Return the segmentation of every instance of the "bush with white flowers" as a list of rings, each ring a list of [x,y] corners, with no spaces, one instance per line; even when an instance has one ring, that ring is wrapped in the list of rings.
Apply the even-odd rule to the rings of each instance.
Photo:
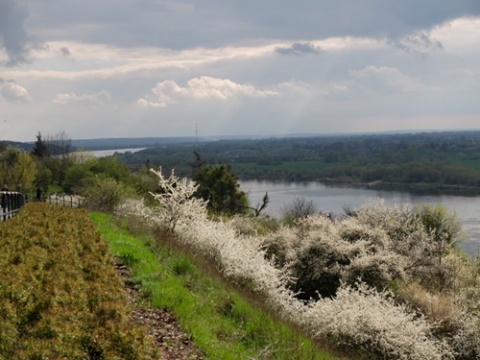
[[[177,241],[184,243],[213,262],[226,278],[263,294],[274,308],[286,318],[302,327],[314,338],[329,339],[337,344],[365,351],[380,358],[397,359],[472,359],[480,357],[480,285],[478,267],[455,253],[451,240],[440,236],[438,231],[430,231],[419,214],[406,205],[388,208],[380,201],[369,204],[355,212],[353,216],[335,220],[319,215],[299,220],[294,227],[272,227],[266,232],[256,226],[248,226],[247,219],[215,220],[208,219],[205,202],[192,197],[196,187],[195,183],[173,176],[165,177],[160,171],[153,171],[159,178],[160,192],[151,195],[159,202],[157,207],[147,207],[141,202],[126,203],[120,211],[140,216],[175,233]]]

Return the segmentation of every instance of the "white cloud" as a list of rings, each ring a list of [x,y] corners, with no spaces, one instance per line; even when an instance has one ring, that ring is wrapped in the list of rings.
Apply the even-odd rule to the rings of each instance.
[[[433,28],[431,32],[431,36],[439,41],[445,49],[452,51],[474,51],[479,52],[480,34],[480,17],[468,17],[464,18],[459,18]]]
[[[257,90],[254,86],[246,84],[239,84],[227,79],[219,79],[205,76],[189,79],[185,87],[181,87],[174,80],[166,80],[157,84],[152,90],[152,94],[138,100],[138,104],[142,106],[159,107],[166,107],[172,104],[178,103],[184,100],[192,99],[199,100],[226,100],[230,98],[241,96],[252,97],[265,97],[278,95],[276,92],[267,90]]]
[[[27,89],[11,81],[0,83],[1,93],[6,101],[11,102],[19,102],[24,103],[29,102],[32,100]]]
[[[437,90],[434,88],[429,86],[414,78],[405,75],[397,68],[386,66],[377,66],[371,65],[359,70],[352,70],[351,75],[361,83],[366,85],[377,91],[382,91],[386,87],[390,89],[408,92],[420,92],[428,90]]]
[[[287,82],[282,83],[277,86],[279,92],[283,95],[293,94],[301,96],[309,97],[318,94],[318,90],[310,84],[302,81],[291,80]]]
[[[111,95],[106,91],[99,91],[101,92],[94,93],[77,95],[76,93],[67,93],[57,94],[53,100],[53,102],[57,104],[66,105],[74,103],[86,104],[95,105],[103,105],[111,101]]]

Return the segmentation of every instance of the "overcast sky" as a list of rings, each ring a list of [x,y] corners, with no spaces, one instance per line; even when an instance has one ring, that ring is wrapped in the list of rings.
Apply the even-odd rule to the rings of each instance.
[[[0,0],[0,140],[34,141],[36,133],[55,134],[64,131],[73,139],[110,137],[183,136],[198,136],[311,134],[347,132],[466,129],[480,129],[480,0],[165,0]]]

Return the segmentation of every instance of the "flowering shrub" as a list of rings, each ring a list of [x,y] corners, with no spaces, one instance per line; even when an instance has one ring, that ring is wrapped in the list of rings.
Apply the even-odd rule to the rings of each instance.
[[[159,220],[165,223],[168,230],[173,232],[178,221],[187,221],[198,217],[202,218],[205,214],[206,202],[200,199],[192,197],[198,187],[194,182],[189,181],[185,178],[181,179],[175,176],[173,168],[169,177],[164,177],[161,166],[159,170],[150,169],[154,174],[158,176],[159,180],[159,193],[154,193],[150,192],[154,199],[160,203],[161,211],[157,213],[161,218]]]
[[[267,255],[277,264],[284,266],[288,264],[296,281],[292,286],[292,290],[299,293],[299,297],[304,299],[335,296],[341,282],[353,285],[360,279],[373,287],[380,289],[387,287],[392,279],[404,279],[403,257],[391,251],[391,241],[386,232],[381,229],[373,229],[361,223],[356,218],[346,218],[337,222],[332,222],[329,218],[319,215],[300,220],[295,228],[283,228],[282,231],[265,237],[263,243]]]
[[[480,357],[480,330],[478,314],[480,309],[480,293],[478,267],[453,252],[452,241],[425,225],[424,219],[410,207],[405,205],[388,208],[380,201],[368,204],[350,216],[334,221],[321,215],[311,216],[297,222],[294,227],[269,228],[268,232],[258,231],[258,224],[248,224],[246,217],[214,221],[208,218],[205,203],[191,197],[196,185],[173,176],[164,177],[159,170],[153,172],[159,177],[160,193],[152,194],[158,203],[158,207],[150,208],[139,202],[126,203],[122,210],[140,216],[157,225],[162,224],[175,234],[176,239],[212,261],[225,277],[237,283],[262,293],[284,317],[302,327],[313,337],[330,339],[339,345],[363,350],[380,358],[398,359],[471,359]]]
[[[334,299],[326,299],[310,304],[304,315],[305,319],[305,324],[314,335],[321,338],[330,337],[340,345],[351,347],[357,347],[377,355],[381,358],[418,360],[439,359],[454,359],[453,352],[448,345],[433,336],[430,325],[426,319],[411,311],[404,305],[397,305],[388,292],[378,292],[361,282],[355,288],[345,285],[340,287]]]

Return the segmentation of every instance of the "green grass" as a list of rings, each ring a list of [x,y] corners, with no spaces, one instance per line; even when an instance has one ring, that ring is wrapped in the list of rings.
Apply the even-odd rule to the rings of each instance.
[[[142,236],[132,236],[124,224],[119,226],[117,221],[110,216],[102,213],[91,213],[91,218],[96,224],[98,229],[109,242],[114,254],[132,268],[134,281],[140,283],[144,291],[148,294],[152,307],[169,309],[176,317],[181,327],[189,334],[196,345],[205,352],[207,359],[304,359],[320,360],[337,359],[333,355],[329,355],[293,328],[276,319],[259,306],[255,306],[251,300],[247,301],[242,295],[219,278],[198,259],[175,247],[170,240],[160,237],[159,241],[146,234]]]

